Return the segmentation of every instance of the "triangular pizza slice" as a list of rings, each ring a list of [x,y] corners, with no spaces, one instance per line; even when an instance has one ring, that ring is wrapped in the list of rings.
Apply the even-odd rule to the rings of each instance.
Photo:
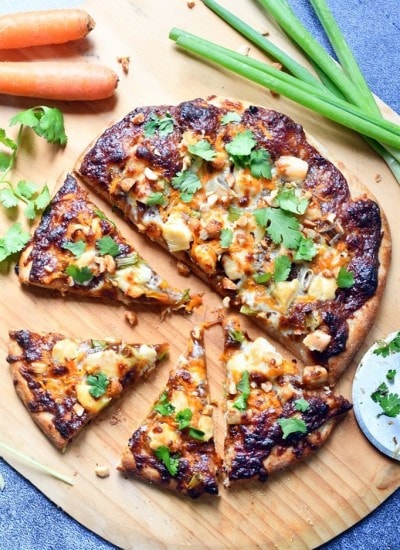
[[[61,450],[65,450],[68,444],[83,428],[107,406],[140,378],[151,371],[167,354],[169,347],[166,343],[154,345],[144,344],[126,344],[117,339],[109,338],[103,340],[70,338],[56,333],[35,333],[28,330],[10,331],[9,352],[7,358],[17,393],[34,420],[54,445]]]
[[[64,295],[72,293],[87,297],[92,297],[129,303],[156,303],[167,309],[184,309],[189,312],[202,301],[199,296],[191,297],[188,290],[181,291],[174,288],[150,267],[134,248],[120,233],[113,222],[107,218],[89,198],[86,192],[70,174],[65,181],[45,211],[40,222],[27,246],[21,254],[18,268],[20,281],[25,284],[30,284],[60,291]]]
[[[218,480],[221,464],[221,460],[215,449],[214,442],[214,426],[212,416],[213,409],[210,403],[203,338],[203,328],[199,327],[192,330],[186,353],[181,355],[175,368],[171,371],[167,385],[153,406],[147,417],[142,424],[133,434],[123,454],[119,468],[123,473],[141,478],[155,484],[194,498],[206,493],[214,495],[218,494]]]
[[[227,425],[225,441],[225,486],[235,481],[254,478],[265,481],[270,474],[295,464],[319,448],[327,439],[341,416],[353,407],[344,397],[334,395],[327,385],[328,374],[325,368],[318,366],[301,366],[296,359],[290,360],[281,355],[264,337],[258,337],[253,342],[242,328],[237,317],[231,316],[223,319],[224,343],[223,361],[226,366],[226,417]]]

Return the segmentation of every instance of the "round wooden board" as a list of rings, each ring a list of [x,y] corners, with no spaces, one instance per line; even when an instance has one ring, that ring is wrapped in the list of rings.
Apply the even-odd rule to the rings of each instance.
[[[74,479],[72,488],[4,454],[7,460],[67,513],[106,539],[123,548],[241,548],[245,547],[310,548],[329,540],[367,515],[400,485],[400,466],[376,451],[360,432],[351,413],[341,424],[323,449],[310,459],[262,484],[254,482],[246,486],[221,490],[221,497],[193,501],[173,495],[137,481],[124,479],[115,469],[121,450],[166,382],[169,370],[185,347],[190,328],[195,324],[213,318],[213,311],[221,305],[220,299],[192,275],[188,280],[178,275],[174,261],[164,252],[141,238],[97,197],[93,197],[156,269],[177,286],[205,293],[204,306],[191,317],[171,316],[162,322],[157,311],[139,310],[140,323],[134,329],[124,320],[124,307],[62,298],[41,290],[22,289],[13,271],[1,274],[0,294],[1,300],[0,332],[3,379],[0,389],[0,423],[3,441]],[[356,135],[282,98],[274,97],[266,90],[180,52],[168,38],[170,28],[178,26],[235,49],[247,43],[198,2],[190,10],[185,0],[155,0],[145,3],[139,0],[117,0],[102,3],[92,0],[83,4],[96,21],[96,28],[87,40],[55,48],[36,48],[7,55],[8,59],[86,58],[90,62],[102,62],[114,68],[120,75],[119,89],[114,99],[90,104],[57,104],[65,114],[69,143],[63,152],[27,132],[13,177],[48,184],[54,190],[59,184],[60,174],[72,169],[79,155],[104,127],[138,105],[170,103],[214,94],[239,98],[287,113],[300,123],[367,185],[378,198],[392,226],[393,256],[386,292],[374,326],[352,365],[336,389],[350,398],[352,379],[357,360],[376,339],[399,329],[397,321],[400,304],[400,279],[393,267],[399,265],[400,235],[395,231],[400,201],[400,189],[384,164]],[[8,329],[23,329],[63,332],[68,335],[100,338],[108,334],[128,341],[153,342],[168,341],[171,345],[170,360],[109,409],[80,436],[63,455],[56,451],[33,423],[14,392],[6,361]],[[207,333],[206,345],[212,397],[218,403],[216,440],[220,449],[223,436],[222,399],[223,372],[219,360],[222,342],[220,329],[216,326]],[[256,28],[269,31],[272,39],[301,60],[295,49],[264,16],[254,3],[224,0],[225,4]],[[33,100],[2,97],[0,126],[6,128],[10,117],[18,111],[41,103]],[[95,477],[96,465],[107,465],[112,473],[106,480]],[[0,221],[2,235],[13,220],[2,209]],[[124,74],[117,58],[130,56],[129,74]],[[243,321],[253,337],[261,331],[249,322]],[[395,114],[383,106],[386,115],[396,121]]]

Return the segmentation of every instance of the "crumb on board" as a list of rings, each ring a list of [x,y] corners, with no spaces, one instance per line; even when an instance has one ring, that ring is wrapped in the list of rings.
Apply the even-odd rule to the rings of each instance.
[[[382,181],[382,177],[381,174],[377,173],[376,175],[375,173],[375,178],[374,178],[376,183],[380,183]]]
[[[250,51],[250,46],[246,45],[248,44],[242,44],[237,50],[237,52],[243,55],[248,56]]]
[[[118,63],[120,63],[124,74],[128,74],[129,70],[130,58],[129,56],[122,56],[117,58]]]
[[[188,1],[187,3],[187,7],[190,9],[194,8],[195,6],[195,2],[193,1]]]
[[[183,262],[179,260],[176,265],[177,270],[180,275],[187,277],[189,277],[191,272],[190,273],[190,268]]]
[[[127,322],[132,326],[136,326],[138,323],[138,319],[137,315],[133,312],[129,311],[125,311],[124,316]]]
[[[95,472],[96,476],[103,479],[109,477],[110,473],[108,466],[100,465],[99,465],[95,468]]]

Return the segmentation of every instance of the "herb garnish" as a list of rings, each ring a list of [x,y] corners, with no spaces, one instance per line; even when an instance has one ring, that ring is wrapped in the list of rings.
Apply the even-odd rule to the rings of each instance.
[[[222,116],[221,120],[221,124],[224,125],[231,123],[240,122],[241,120],[241,116],[237,113],[233,111],[229,111],[224,115]]]
[[[247,406],[247,402],[250,395],[250,378],[249,371],[245,370],[242,373],[241,378],[238,384],[237,383],[237,388],[241,393],[238,398],[234,401],[232,406],[241,411],[246,410]]]
[[[96,248],[100,255],[110,255],[114,257],[120,254],[120,250],[118,245],[114,239],[110,235],[106,235],[96,241]]]
[[[210,161],[214,159],[216,155],[215,151],[212,147],[209,141],[203,139],[193,144],[189,145],[188,149],[191,154],[203,159],[203,160]]]
[[[174,120],[172,116],[167,112],[164,116],[160,117],[153,113],[150,115],[149,120],[145,123],[144,128],[144,134],[146,137],[150,137],[154,136],[157,130],[161,137],[165,137],[172,133],[174,129]]]
[[[233,239],[233,232],[230,228],[225,228],[221,230],[220,237],[220,246],[223,248],[229,248],[232,243]]]
[[[68,250],[77,258],[78,258],[82,255],[85,250],[86,246],[86,242],[82,240],[79,240],[75,242],[69,241],[71,242],[66,242],[62,244],[62,248]]]
[[[337,279],[337,284],[339,288],[351,288],[354,284],[355,280],[354,278],[354,274],[346,269],[345,267],[341,267],[338,274]]]
[[[386,374],[386,379],[391,382],[394,381],[395,377],[397,372],[396,369],[389,369],[387,373]]]
[[[170,403],[168,399],[167,393],[166,391],[161,394],[161,395],[158,401],[153,407],[153,409],[160,413],[163,416],[168,416],[172,415],[175,411],[175,407]]]
[[[99,372],[98,374],[92,375],[88,375],[87,380],[88,385],[91,386],[89,390],[90,395],[95,398],[99,398],[104,395],[110,382],[109,378],[103,373]]]
[[[146,203],[146,205],[151,206],[158,205],[162,205],[165,203],[166,199],[163,193],[161,192],[152,192],[148,197]]]
[[[301,241],[302,235],[299,229],[299,222],[297,218],[291,214],[280,208],[267,207],[267,208],[256,209],[253,214],[258,225],[265,228],[268,235],[275,244],[282,244],[289,249],[297,249]]]
[[[22,250],[30,239],[30,234],[22,229],[21,223],[17,222],[12,225],[8,230],[4,236],[5,237],[0,238],[0,262],[4,261],[5,259]]]
[[[171,476],[175,477],[177,475],[179,467],[179,456],[172,456],[168,447],[164,446],[159,446],[154,452],[155,455],[166,467]]]
[[[193,172],[189,170],[185,170],[180,172],[172,179],[171,184],[174,189],[181,191],[180,196],[181,200],[185,202],[190,202],[192,199],[195,192],[202,188],[201,182],[197,175]]]
[[[382,343],[379,342],[380,345],[373,351],[374,354],[379,355],[385,358],[389,356],[390,354],[400,352],[400,331],[388,342],[383,341]]]
[[[291,269],[292,265],[289,257],[285,255],[277,256],[274,261],[274,270],[273,275],[275,283],[286,281],[289,276]]]
[[[304,197],[298,197],[294,189],[289,189],[281,188],[278,193],[276,197],[276,202],[282,209],[295,214],[304,214],[308,206],[309,201]]]
[[[389,389],[385,382],[382,382],[378,387],[371,395],[371,399],[375,402],[379,404],[383,412],[379,413],[378,416],[384,415],[393,418],[400,414],[400,396],[396,393],[389,393]]]
[[[280,426],[283,432],[282,438],[285,439],[290,435],[294,433],[307,433],[308,429],[306,424],[303,419],[295,418],[282,418],[277,420],[277,422]]]
[[[303,412],[307,411],[310,407],[310,402],[303,398],[300,398],[294,401],[294,403],[295,409],[298,411]]]
[[[255,149],[257,143],[251,130],[245,130],[244,131],[237,133],[233,139],[225,147],[230,156],[231,161],[237,166],[242,168],[249,167],[252,175],[256,178],[271,178],[271,171],[270,156],[268,151],[262,148]]]
[[[67,267],[65,271],[68,275],[72,277],[75,282],[79,284],[83,284],[90,281],[94,275],[92,271],[86,266],[79,268],[76,264],[72,264]]]

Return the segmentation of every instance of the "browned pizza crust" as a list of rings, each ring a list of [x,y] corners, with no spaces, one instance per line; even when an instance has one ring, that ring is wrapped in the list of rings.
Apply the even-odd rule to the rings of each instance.
[[[106,341],[73,339],[57,333],[35,333],[27,330],[9,332],[9,348],[7,358],[16,392],[33,419],[43,432],[58,449],[64,451],[71,440],[77,436],[86,425],[114,400],[120,396],[126,387],[133,385],[138,379],[151,371],[165,355],[168,351],[168,345],[124,344],[118,340],[110,338]],[[101,372],[107,379],[103,394],[91,397],[87,380],[89,375],[96,377]]]
[[[139,107],[104,132],[82,157],[77,170],[87,184],[121,210],[137,229],[187,263],[193,271],[229,301],[229,305],[252,317],[267,333],[308,364],[323,364],[329,369],[329,384],[334,385],[365,338],[374,320],[382,297],[391,256],[391,240],[387,221],[375,198],[357,178],[329,156],[314,140],[306,135],[302,127],[284,114],[240,101],[224,99],[213,96],[206,100],[198,99],[171,106],[167,105]],[[208,208],[236,206],[245,211],[255,192],[249,185],[228,201],[220,194],[230,175],[224,175],[224,183],[217,179],[224,162],[224,147],[233,140],[237,127],[222,122],[222,117],[229,112],[239,113],[241,131],[251,130],[257,146],[266,150],[283,186],[299,190],[310,202],[310,207],[301,219],[303,234],[315,235],[338,253],[335,276],[341,264],[355,276],[351,288],[337,288],[333,297],[296,300],[284,310],[278,305],[279,319],[264,306],[253,311],[245,294],[249,290],[260,296],[263,288],[252,283],[250,275],[245,283],[230,275],[224,263],[226,252],[218,243],[225,224],[217,218],[204,225],[203,219],[210,195],[204,187],[190,200],[181,200],[178,193],[171,188],[173,178],[186,170],[188,165],[188,143],[205,139],[217,150],[217,155],[202,168],[203,181],[216,180],[218,198]],[[180,211],[194,238],[183,251],[167,240],[163,226],[171,215],[179,216]],[[289,157],[296,159],[307,166],[306,174],[292,182],[278,162]],[[166,136],[156,131],[151,135],[145,133],[149,121],[171,116],[174,121],[173,131]],[[161,183],[165,181],[169,203],[159,207],[148,207],[146,202],[149,192],[159,192]],[[252,262],[257,263],[261,254],[272,257],[271,239],[265,239],[252,250]],[[288,282],[301,278],[308,266],[293,261]],[[259,204],[273,204],[274,197],[262,198],[270,183],[262,178]],[[324,268],[321,262],[316,271],[324,279],[333,277],[332,267]],[[306,336],[313,336],[315,331],[326,340],[323,345],[311,337],[304,343]],[[187,204],[201,215],[196,217],[187,212]],[[317,260],[308,264],[312,271]],[[244,266],[235,277],[247,271]]]

